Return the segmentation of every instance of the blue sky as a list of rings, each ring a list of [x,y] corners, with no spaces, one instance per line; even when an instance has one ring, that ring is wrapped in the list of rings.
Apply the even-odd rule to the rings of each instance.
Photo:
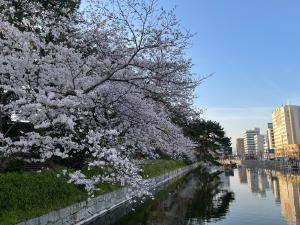
[[[183,27],[188,29],[197,34],[192,40],[194,46],[187,51],[188,57],[192,58],[194,63],[193,72],[199,76],[203,76],[214,73],[213,77],[202,83],[196,91],[197,98],[195,102],[197,107],[204,110],[203,118],[220,121],[229,136],[234,140],[243,134],[244,130],[259,126],[264,131],[267,122],[271,122],[271,113],[275,107],[285,104],[300,104],[300,0],[253,0],[249,1],[233,0],[159,0],[159,4],[165,8],[170,9],[176,6],[176,13]]]
[[[193,47],[187,51],[187,55],[193,59],[194,66],[193,72],[199,75],[214,73],[213,77],[204,82],[196,91],[198,98],[196,102],[197,107],[205,110],[203,117],[220,121],[229,135],[234,139],[242,135],[244,130],[254,127],[260,127],[264,130],[267,122],[271,122],[271,114],[274,107],[284,104],[300,104],[300,1],[268,0],[263,1],[259,0],[244,1],[236,0],[161,0],[160,4],[169,9],[176,5],[176,13],[182,25],[197,34],[193,39]]]

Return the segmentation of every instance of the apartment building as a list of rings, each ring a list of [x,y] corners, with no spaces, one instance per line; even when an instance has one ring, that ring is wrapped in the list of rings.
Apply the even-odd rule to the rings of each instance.
[[[277,157],[294,157],[299,156],[300,132],[300,106],[287,105],[280,107],[276,108],[272,114],[273,129],[274,133],[275,155]]]

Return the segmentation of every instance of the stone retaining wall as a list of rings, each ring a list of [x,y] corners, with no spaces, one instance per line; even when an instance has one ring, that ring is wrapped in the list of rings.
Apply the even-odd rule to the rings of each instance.
[[[135,197],[127,187],[125,187],[118,190],[93,198],[89,200],[74,204],[66,208],[54,211],[36,218],[31,219],[17,224],[18,225],[66,225],[75,224],[79,225],[88,224],[105,215],[113,211],[123,205],[126,205],[131,199]],[[183,176],[192,170],[200,165],[200,163],[195,163],[197,164],[190,165],[151,179],[149,179],[152,185],[152,190],[170,182],[175,179]]]
[[[293,164],[286,162],[271,160],[262,161],[256,160],[243,160],[242,162],[241,160],[241,165],[244,166],[251,168],[260,168],[274,170],[284,172],[288,172],[293,169],[291,167]]]

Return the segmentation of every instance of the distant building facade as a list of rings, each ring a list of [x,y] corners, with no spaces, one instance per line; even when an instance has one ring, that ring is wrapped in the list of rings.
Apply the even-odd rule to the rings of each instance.
[[[258,128],[253,129],[255,130],[247,130],[244,134],[244,143],[245,155],[249,157],[253,157],[257,155],[255,137],[256,135],[260,135],[260,129]]]
[[[246,167],[240,166],[242,167],[238,167],[238,171],[240,182],[240,183],[244,184],[247,183],[247,176]]]
[[[280,107],[276,108],[272,115],[273,128],[274,132],[275,156],[278,157],[294,157],[299,156],[300,136],[300,106],[287,105]]]
[[[268,149],[275,149],[275,141],[274,134],[273,123],[268,123],[268,124],[265,137],[265,148]]]
[[[236,145],[237,155],[240,157],[244,157],[245,153],[244,144],[244,138],[237,138],[236,141]]]
[[[264,145],[265,139],[264,135],[262,135],[258,133],[258,135],[257,133],[254,137],[254,141],[255,145],[256,155],[260,157],[263,157],[264,153]]]
[[[265,150],[265,158],[270,159],[274,159],[275,155],[275,143],[274,134],[273,125],[272,123],[268,123],[265,138],[265,142],[264,146]]]

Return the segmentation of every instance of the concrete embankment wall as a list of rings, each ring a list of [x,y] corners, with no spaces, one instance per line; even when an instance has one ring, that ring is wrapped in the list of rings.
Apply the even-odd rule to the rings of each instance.
[[[250,160],[243,160],[242,162],[241,160],[241,165],[250,168],[260,168],[273,170],[282,171],[290,170],[292,165],[286,162],[276,161],[268,161]]]
[[[16,225],[66,225],[75,224],[80,225],[89,224],[98,219],[102,217],[104,218],[107,216],[115,218],[124,215],[119,213],[123,206],[127,208],[130,203],[132,199],[136,197],[132,193],[127,187],[125,187],[118,190],[93,198],[89,200],[74,204],[66,208],[60,209],[38,217],[22,222]],[[151,190],[157,189],[164,186],[185,175],[200,165],[200,163],[196,163],[189,166],[183,167],[160,176],[148,180],[153,184]],[[118,213],[114,213],[115,210]]]

